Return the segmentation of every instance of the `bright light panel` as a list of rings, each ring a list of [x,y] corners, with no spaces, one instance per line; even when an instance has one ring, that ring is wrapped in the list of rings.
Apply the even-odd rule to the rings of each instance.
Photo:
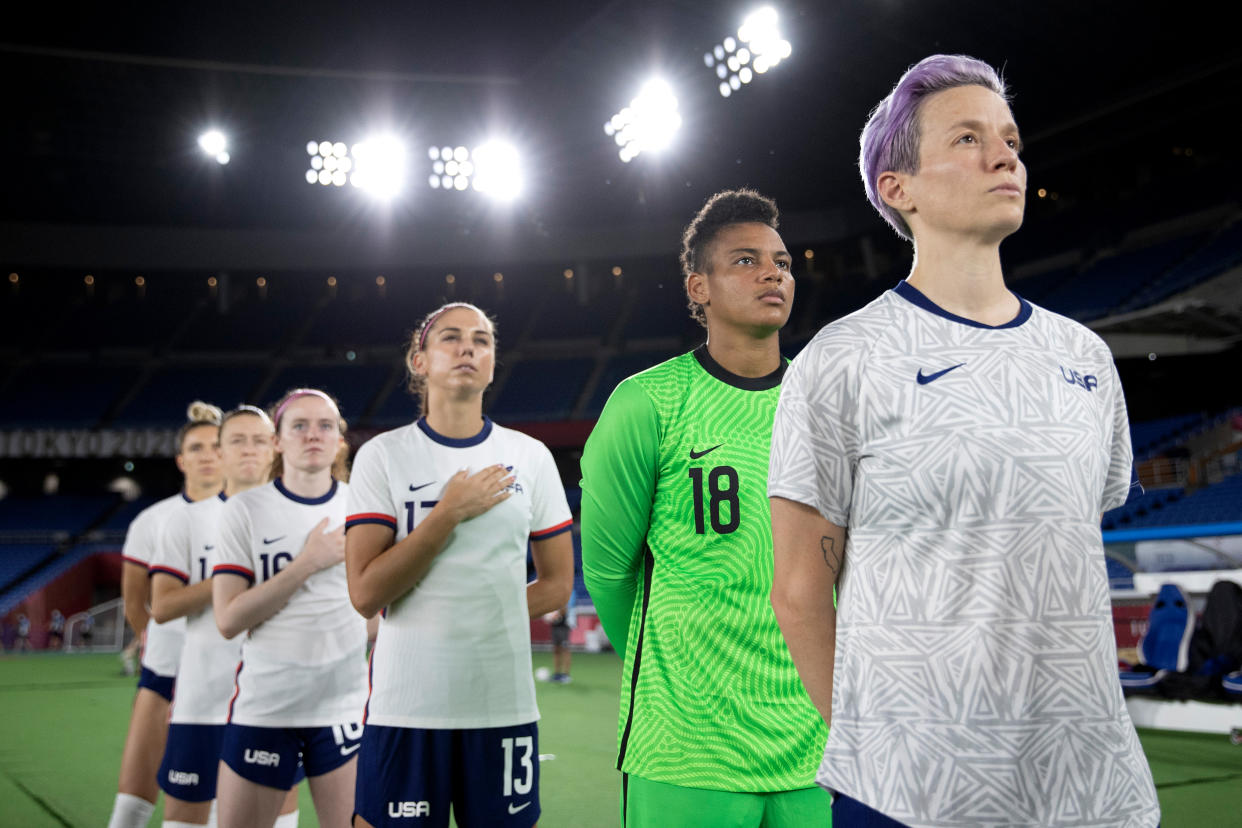
[[[792,45],[780,35],[777,12],[772,7],[764,7],[747,16],[738,30],[736,40],[732,37],[727,37],[710,52],[704,54],[704,64],[715,76],[718,82],[718,90],[722,97],[729,97],[743,86],[752,82],[757,75],[765,73],[792,54]]]
[[[406,173],[406,155],[405,148],[401,141],[392,135],[378,135],[352,146],[353,171],[349,178],[352,184],[381,199],[392,199],[403,189]]]
[[[505,141],[487,141],[472,151],[465,146],[449,147],[430,147],[427,152],[432,165],[427,180],[429,187],[448,191],[463,191],[472,188],[497,200],[508,201],[517,197],[523,189],[524,179],[520,155],[514,146]]]
[[[657,78],[646,82],[632,102],[612,117],[604,126],[604,131],[615,140],[619,148],[619,157],[627,164],[644,151],[656,152],[667,148],[672,142],[682,123],[677,100],[670,85],[666,81]]]
[[[206,154],[214,158],[218,164],[225,165],[229,163],[231,157],[227,151],[227,138],[222,132],[213,129],[201,134],[198,139],[199,146]]]
[[[509,201],[521,194],[524,184],[521,160],[517,149],[510,144],[500,141],[490,141],[474,149],[471,158],[456,159],[459,165],[459,175],[455,182],[455,187],[462,176],[469,177],[473,171],[473,185],[475,189],[501,201]]]

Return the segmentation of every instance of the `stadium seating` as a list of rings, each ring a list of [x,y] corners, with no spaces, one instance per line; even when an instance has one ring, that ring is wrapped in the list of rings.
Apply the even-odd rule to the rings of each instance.
[[[1143,459],[1174,444],[1205,422],[1202,414],[1188,414],[1131,424],[1131,440],[1136,459]]]
[[[1207,486],[1184,497],[1167,502],[1163,508],[1133,521],[1133,526],[1164,526],[1210,524],[1242,520],[1242,473],[1225,479],[1218,483]]]
[[[0,580],[0,616],[4,615],[21,602],[25,597],[49,584],[83,560],[100,552],[120,551],[112,547],[102,547],[96,544],[84,544],[72,548],[60,554],[54,554],[49,551],[41,558],[32,562],[37,564],[43,562],[23,579],[18,572],[15,576],[21,579],[6,585]]]
[[[676,355],[675,351],[644,351],[616,355],[607,361],[596,386],[583,412],[583,416],[589,418],[598,417],[609,397],[619,383],[628,377],[662,362]]]
[[[178,426],[183,422],[187,405],[191,400],[200,399],[213,403],[227,410],[239,403],[250,400],[266,371],[265,366],[256,362],[238,364],[181,362],[167,365],[154,373],[142,383],[140,389],[117,413],[110,425],[114,427],[141,427]]]
[[[1134,588],[1133,570],[1111,556],[1106,556],[1105,561],[1110,590],[1130,590]]]
[[[107,511],[115,507],[119,497],[112,494],[95,495],[67,495],[11,496],[0,499],[0,535],[45,535],[68,536],[78,534],[102,518]]]
[[[1096,319],[1119,307],[1136,285],[1142,285],[1162,274],[1187,255],[1203,239],[1199,234],[1116,254],[1097,260],[1084,271],[1044,296],[1041,303],[1049,309],[1080,320]]]
[[[16,584],[19,579],[35,566],[51,555],[53,548],[50,544],[15,544],[5,543],[0,554],[0,594],[4,593]]]
[[[491,408],[491,415],[500,422],[513,422],[568,419],[587,379],[594,366],[594,360],[586,358],[564,359],[523,360],[514,365]]]
[[[47,361],[23,367],[0,397],[0,425],[9,428],[88,428],[98,426],[109,408],[125,396],[140,378],[141,369],[132,365],[110,365],[91,360],[87,361],[58,362]],[[178,410],[162,412],[162,422],[177,418]],[[184,412],[186,401],[180,403],[180,412]]]

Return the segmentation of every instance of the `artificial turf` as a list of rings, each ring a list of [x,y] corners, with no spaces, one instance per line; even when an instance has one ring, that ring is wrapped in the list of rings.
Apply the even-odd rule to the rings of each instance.
[[[0,757],[0,828],[94,828],[107,823],[115,791],[118,765],[136,680],[122,675],[116,655],[33,654],[0,657],[0,710],[4,710]],[[614,654],[575,655],[572,685],[536,683],[542,717],[540,724],[541,782],[544,828],[610,828],[618,824],[619,775],[614,769],[619,662]],[[1164,828],[1237,828],[1242,825],[1242,746],[1231,744],[1227,736],[1140,730],[1140,737],[1150,762],[1162,805]],[[308,793],[303,785],[300,827],[318,827]],[[551,666],[550,654],[535,653],[534,666]],[[159,826],[159,809],[150,824]]]

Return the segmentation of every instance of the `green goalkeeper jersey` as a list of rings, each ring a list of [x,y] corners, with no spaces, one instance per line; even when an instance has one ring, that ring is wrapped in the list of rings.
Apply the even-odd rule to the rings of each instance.
[[[624,659],[620,709],[618,770],[674,785],[738,792],[782,791],[812,786],[828,731],[800,682],[769,601],[774,571],[767,484],[770,438],[784,367],[765,377],[750,379],[728,373],[702,347],[624,380],[612,394],[586,445],[582,461],[582,547],[584,576],[607,635]]]

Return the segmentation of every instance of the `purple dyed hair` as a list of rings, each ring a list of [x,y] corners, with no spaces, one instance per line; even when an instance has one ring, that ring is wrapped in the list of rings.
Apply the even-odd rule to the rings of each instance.
[[[898,210],[884,202],[878,194],[876,186],[879,173],[886,172],[917,173],[919,168],[920,124],[919,115],[922,102],[933,93],[961,86],[976,85],[987,88],[1009,101],[1008,91],[1000,75],[987,63],[965,55],[938,55],[925,58],[907,70],[890,93],[871,111],[860,138],[859,167],[868,200],[897,233],[907,240],[912,240],[910,229]]]

